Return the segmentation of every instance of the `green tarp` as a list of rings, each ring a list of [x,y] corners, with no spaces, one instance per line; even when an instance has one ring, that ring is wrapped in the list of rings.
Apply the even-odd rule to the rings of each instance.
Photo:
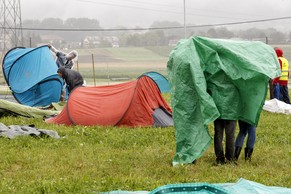
[[[175,131],[176,143],[176,153],[174,157],[173,165],[190,163],[201,156],[209,146],[211,138],[208,132],[208,125],[218,118],[233,120],[242,120],[257,125],[262,108],[266,97],[268,82],[270,78],[274,78],[280,76],[280,66],[276,55],[273,48],[261,42],[247,41],[238,41],[218,39],[213,39],[201,37],[192,37],[192,38],[180,41],[171,53],[167,64],[169,80],[171,88],[171,99]]]

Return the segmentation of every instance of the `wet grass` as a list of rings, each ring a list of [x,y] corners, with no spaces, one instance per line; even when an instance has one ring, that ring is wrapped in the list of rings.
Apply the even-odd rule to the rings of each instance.
[[[212,144],[195,165],[172,166],[172,160],[175,153],[175,145],[174,128],[155,128],[95,127],[74,126],[70,127],[48,124],[39,119],[30,119],[10,116],[0,118],[0,122],[6,125],[21,125],[34,124],[39,128],[50,129],[58,132],[62,139],[26,137],[19,137],[14,139],[0,138],[0,175],[2,179],[0,183],[0,193],[98,193],[102,191],[123,190],[136,191],[140,190],[149,191],[166,184],[175,183],[198,182],[221,183],[229,183],[236,182],[239,178],[243,178],[271,186],[291,187],[290,161],[291,157],[291,130],[290,115],[276,114],[263,111],[257,130],[257,140],[251,162],[245,162],[242,154],[237,166],[232,165],[214,166],[215,157]],[[209,125],[209,131],[213,137],[213,125]],[[164,97],[169,101],[169,94]]]

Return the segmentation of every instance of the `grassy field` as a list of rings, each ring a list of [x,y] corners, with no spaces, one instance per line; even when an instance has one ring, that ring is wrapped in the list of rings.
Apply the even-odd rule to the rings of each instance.
[[[212,143],[208,149],[195,165],[172,166],[172,160],[175,153],[174,127],[162,128],[140,128],[92,127],[75,126],[69,127],[57,125],[47,124],[41,119],[31,119],[9,116],[0,118],[0,122],[6,125],[24,125],[35,124],[37,128],[57,131],[61,137],[57,140],[50,138],[20,137],[14,139],[0,138],[0,174],[1,178],[0,185],[0,193],[98,193],[102,191],[123,190],[137,191],[142,190],[150,191],[165,184],[193,182],[226,183],[236,182],[240,177],[270,186],[291,187],[291,130],[290,115],[276,114],[263,111],[257,130],[257,139],[252,162],[245,162],[242,154],[237,166],[230,165],[218,166],[214,165],[215,158]],[[107,49],[79,50],[79,69],[89,83],[93,83],[92,65],[91,61],[93,53],[97,78],[97,85],[104,84],[113,84],[110,78],[119,77],[128,77],[134,79],[146,71],[157,71],[166,75],[166,64],[170,48],[117,48],[109,48]],[[286,57],[291,61],[291,48],[286,46]],[[209,132],[213,137],[213,125],[209,124]],[[165,95],[166,100],[170,103],[170,95]]]
[[[30,119],[18,117],[1,117],[0,121],[6,125],[22,125],[35,124],[37,128],[57,131],[61,137],[60,139],[27,137],[19,137],[14,139],[0,138],[0,175],[2,179],[0,183],[0,193],[98,193],[103,191],[122,190],[136,191],[143,190],[149,191],[166,184],[192,182],[231,183],[235,182],[240,178],[251,180],[270,186],[291,187],[291,170],[290,166],[291,156],[291,130],[290,115],[276,114],[263,111],[257,130],[257,140],[254,151],[252,162],[245,162],[242,153],[237,166],[232,165],[216,166],[212,142],[206,153],[194,165],[172,166],[172,160],[175,153],[174,127],[160,128],[144,128],[92,127],[76,126],[68,127],[60,125],[47,124],[40,119]],[[213,137],[213,125],[209,124],[209,132]],[[169,103],[169,94],[165,94],[165,98]]]

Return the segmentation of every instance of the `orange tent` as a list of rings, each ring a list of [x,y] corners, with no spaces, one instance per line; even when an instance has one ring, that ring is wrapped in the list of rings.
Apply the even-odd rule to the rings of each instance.
[[[137,80],[125,83],[107,86],[87,87],[78,87],[71,92],[66,105],[60,114],[52,118],[46,119],[46,123],[52,123],[70,125],[81,125],[90,126],[94,125],[113,126],[173,126],[172,111],[171,109],[163,98],[157,85],[149,76],[140,76]]]

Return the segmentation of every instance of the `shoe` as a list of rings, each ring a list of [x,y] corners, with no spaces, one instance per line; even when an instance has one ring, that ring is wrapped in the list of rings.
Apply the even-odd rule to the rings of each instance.
[[[216,162],[217,165],[222,165],[226,164],[225,159],[226,158],[222,158],[218,159],[217,157]]]
[[[251,161],[252,153],[253,153],[253,149],[249,148],[246,147],[245,150],[245,161]]]

